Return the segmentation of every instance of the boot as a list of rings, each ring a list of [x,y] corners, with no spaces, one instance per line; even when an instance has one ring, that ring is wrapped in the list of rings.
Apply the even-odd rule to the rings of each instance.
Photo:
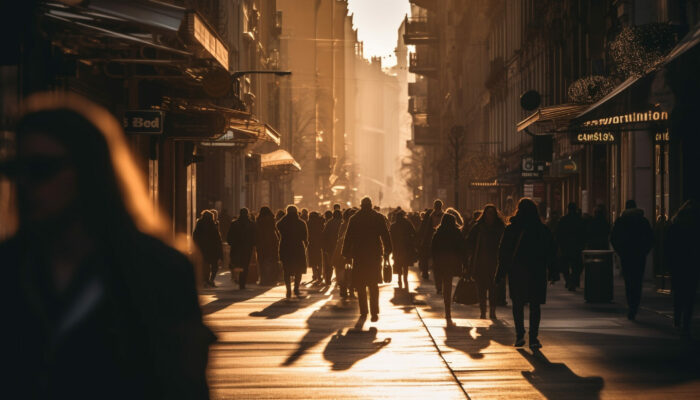
[[[482,305],[480,308],[481,313],[480,314],[480,319],[486,319],[486,309],[485,305]]]
[[[489,317],[492,320],[496,320],[497,318],[496,313],[496,309],[494,308],[490,310]]]

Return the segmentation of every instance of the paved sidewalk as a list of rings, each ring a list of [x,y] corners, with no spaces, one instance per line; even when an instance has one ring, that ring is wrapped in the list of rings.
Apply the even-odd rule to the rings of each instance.
[[[610,304],[585,304],[581,293],[567,292],[561,284],[550,289],[547,305],[543,306],[543,319],[540,337],[544,345],[541,354],[511,347],[514,337],[510,307],[500,308],[498,321],[478,320],[478,307],[456,305],[453,311],[457,327],[446,330],[442,316],[443,305],[431,282],[420,282],[412,271],[410,294],[385,284],[380,289],[380,320],[376,323],[367,322],[362,330],[353,328],[358,318],[356,301],[345,302],[327,288],[309,288],[307,299],[286,301],[283,287],[249,289],[245,291],[234,290],[223,273],[219,278],[220,288],[203,291],[201,297],[206,321],[220,338],[211,351],[209,372],[212,397],[216,399],[275,398],[413,398],[428,399],[473,398],[547,398],[551,399],[648,398],[697,399],[700,395],[700,348],[696,342],[681,341],[668,319],[654,312],[642,310],[635,323],[627,320],[623,301]]]

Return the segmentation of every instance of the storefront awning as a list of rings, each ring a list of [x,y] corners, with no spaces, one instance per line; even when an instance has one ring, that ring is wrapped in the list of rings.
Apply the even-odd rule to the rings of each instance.
[[[229,128],[233,131],[249,137],[256,140],[271,142],[279,146],[281,141],[281,136],[276,130],[269,125],[255,120],[242,120],[238,118],[231,118]]]
[[[263,169],[278,168],[286,168],[293,171],[301,171],[301,167],[291,154],[285,150],[280,149],[275,151],[261,155],[261,166]]]
[[[602,123],[609,125],[613,124],[612,119],[616,119],[615,125],[622,124],[634,126],[651,122],[658,123],[661,119],[651,119],[642,115],[656,112],[669,114],[673,105],[672,95],[669,91],[665,76],[666,68],[672,64],[680,62],[686,54],[693,49],[697,49],[700,42],[700,24],[697,24],[659,64],[642,76],[629,78],[600,100],[582,111],[572,122],[579,126],[591,126],[597,122],[598,127]],[[609,123],[605,123],[606,118],[610,118]]]
[[[569,121],[574,118],[589,106],[588,105],[572,104],[561,104],[540,108],[532,114],[521,121],[517,125],[517,131],[520,132],[533,125],[541,125],[550,132],[568,126]]]

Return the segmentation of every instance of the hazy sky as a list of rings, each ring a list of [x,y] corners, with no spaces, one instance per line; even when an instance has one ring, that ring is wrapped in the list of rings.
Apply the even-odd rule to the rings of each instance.
[[[383,66],[389,66],[397,64],[394,53],[397,41],[398,29],[406,14],[410,14],[410,5],[408,0],[349,0],[349,12],[354,14],[354,25],[358,30],[358,39],[364,42],[364,56],[368,58],[374,56],[391,57],[383,59]]]

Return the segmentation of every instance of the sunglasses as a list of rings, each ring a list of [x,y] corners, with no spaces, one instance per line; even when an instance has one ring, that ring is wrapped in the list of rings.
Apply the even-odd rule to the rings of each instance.
[[[0,174],[11,180],[16,180],[20,178],[24,178],[33,182],[40,182],[48,180],[52,178],[72,164],[68,158],[64,157],[38,156],[33,156],[20,159],[16,159],[0,162]]]

